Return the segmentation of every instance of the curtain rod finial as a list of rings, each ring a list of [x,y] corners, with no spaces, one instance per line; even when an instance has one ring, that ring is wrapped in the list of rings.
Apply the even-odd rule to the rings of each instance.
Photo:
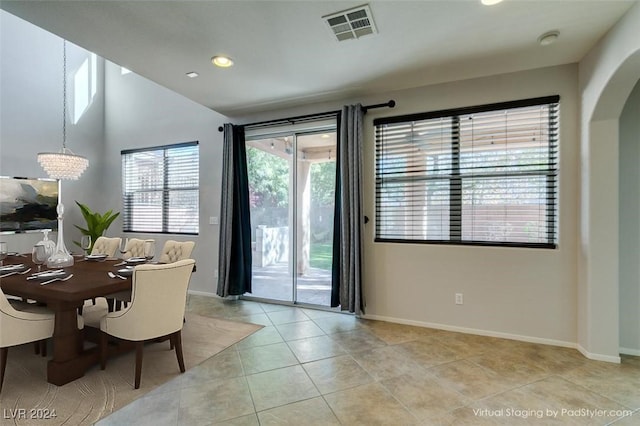
[[[395,100],[390,100],[388,101],[388,105],[390,108],[394,108],[396,104]]]
[[[224,128],[221,126],[219,126],[218,129],[219,132],[223,132]]]

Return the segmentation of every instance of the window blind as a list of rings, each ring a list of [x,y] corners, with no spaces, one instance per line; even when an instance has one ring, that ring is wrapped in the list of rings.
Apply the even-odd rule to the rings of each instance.
[[[557,203],[559,96],[518,101],[374,120],[376,132],[376,241],[500,245],[553,248],[557,247]]]
[[[197,141],[159,147],[121,151],[122,162],[123,232],[133,232],[187,234],[199,234],[199,147]]]

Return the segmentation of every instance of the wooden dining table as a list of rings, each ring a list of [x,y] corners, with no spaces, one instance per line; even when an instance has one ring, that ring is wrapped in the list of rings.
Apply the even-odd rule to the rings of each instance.
[[[82,307],[86,300],[122,291],[131,290],[131,278],[121,279],[117,277],[111,278],[107,272],[117,273],[119,259],[108,259],[101,261],[92,261],[76,258],[73,266],[63,269],[74,275],[69,280],[43,285],[37,280],[26,280],[37,269],[31,260],[31,256],[9,256],[5,261],[5,265],[14,264],[24,264],[32,269],[29,274],[16,274],[0,279],[0,286],[5,294],[17,296],[44,304],[55,313],[55,323],[53,335],[53,355],[47,365],[47,379],[49,383],[61,386],[83,376],[86,370],[99,362],[99,350],[95,347],[87,349],[83,348],[82,335],[77,323],[78,308]]]

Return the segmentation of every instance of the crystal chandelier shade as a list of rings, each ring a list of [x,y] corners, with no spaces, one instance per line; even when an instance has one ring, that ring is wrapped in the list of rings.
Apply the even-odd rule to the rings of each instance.
[[[89,161],[84,157],[76,155],[69,149],[63,148],[62,152],[54,153],[39,153],[37,157],[38,161],[50,178],[56,179],[77,180],[87,167],[88,167]]]

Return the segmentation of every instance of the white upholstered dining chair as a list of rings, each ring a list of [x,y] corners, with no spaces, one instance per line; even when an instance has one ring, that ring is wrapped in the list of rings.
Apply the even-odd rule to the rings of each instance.
[[[54,328],[54,313],[48,309],[30,304],[12,300],[11,304],[0,289],[0,393],[3,384],[9,348],[15,346],[27,343],[36,342],[46,339],[52,336]]]
[[[180,242],[172,240],[167,240],[164,245],[159,260],[160,263],[172,263],[181,260],[190,258],[196,242],[190,241]]]
[[[125,247],[125,251],[121,257],[125,260],[134,257],[145,257],[145,240],[134,238],[130,238],[127,242]]]
[[[91,252],[91,255],[97,255],[101,254],[106,255],[109,257],[115,257],[116,252],[120,245],[121,241],[121,237],[114,237],[112,238],[101,236],[96,239]]]
[[[133,273],[131,305],[120,311],[107,313],[100,319],[99,326],[101,331],[100,346],[102,370],[106,367],[109,336],[124,340],[135,342],[136,352],[135,381],[134,387],[138,389],[140,385],[144,342],[161,338],[169,338],[175,351],[181,373],[185,371],[184,362],[182,353],[181,332],[183,326],[188,286],[195,261],[191,259],[185,259],[169,264],[148,264],[136,266]],[[88,325],[96,326],[96,318],[85,318]]]

